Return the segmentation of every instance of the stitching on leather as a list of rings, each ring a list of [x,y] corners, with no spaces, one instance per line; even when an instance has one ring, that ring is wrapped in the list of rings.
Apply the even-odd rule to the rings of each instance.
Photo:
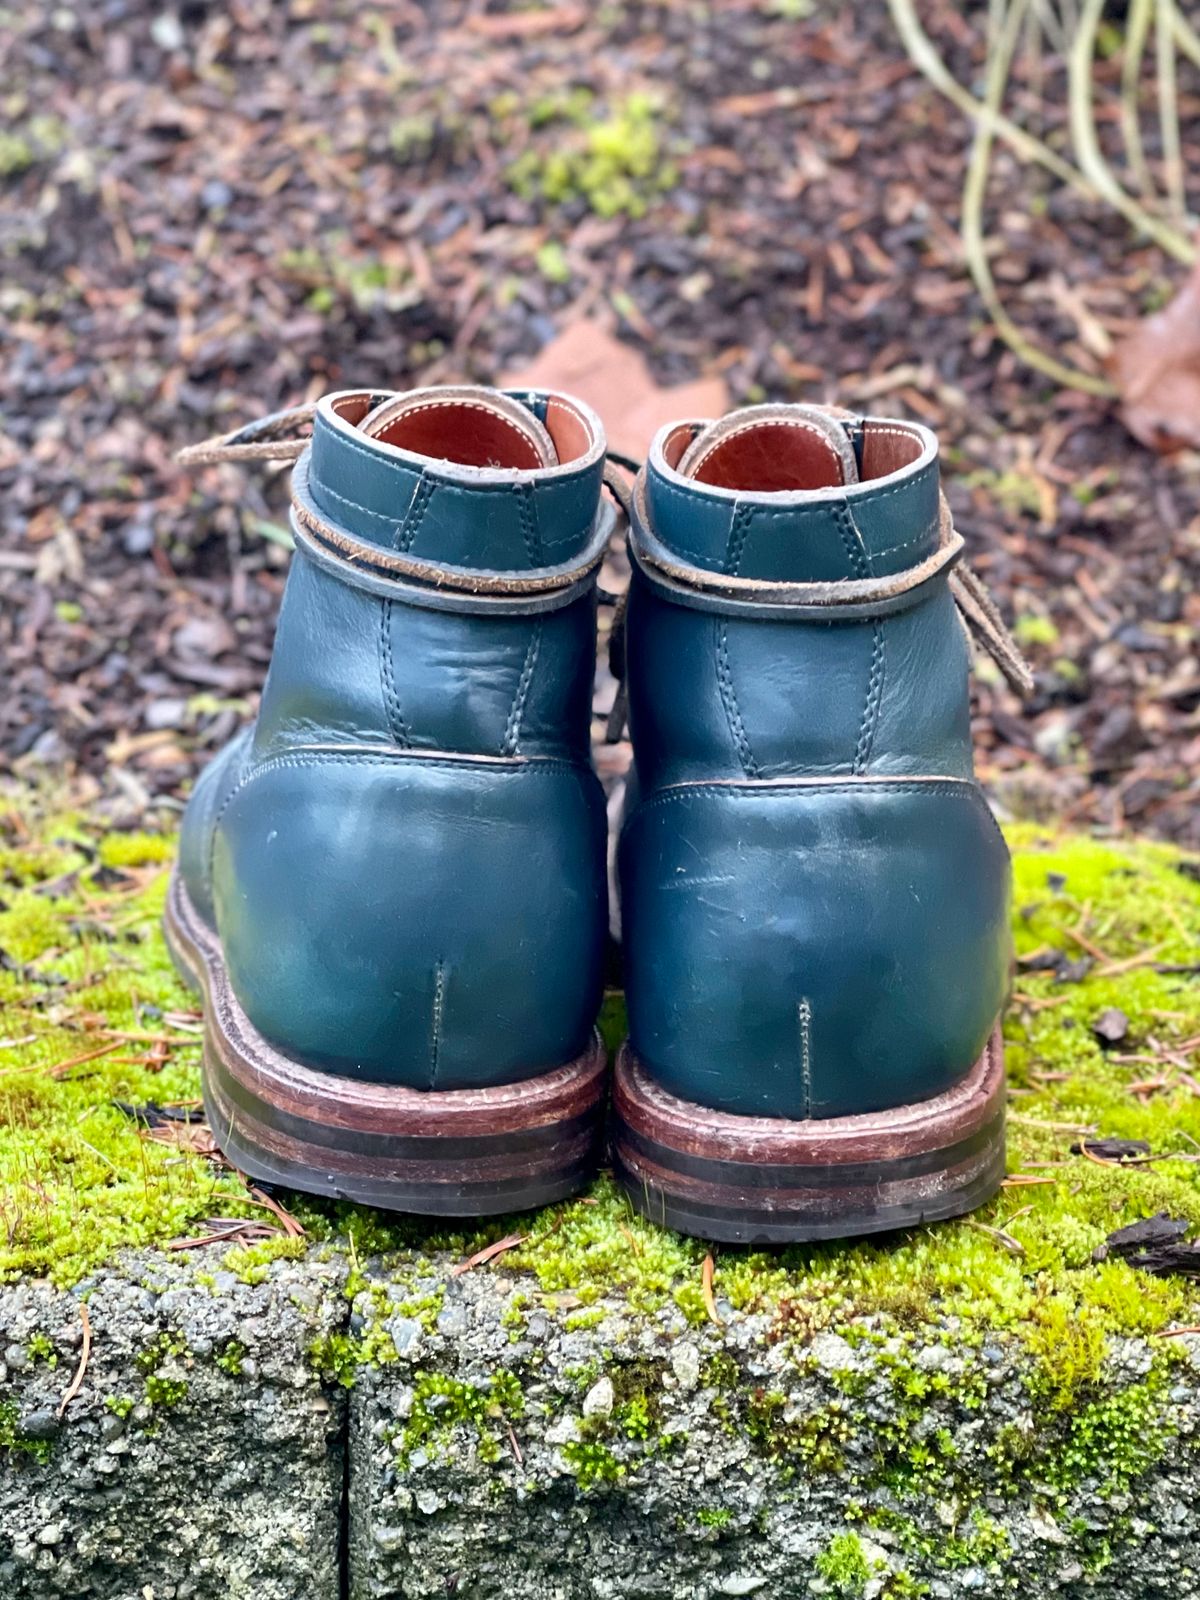
[[[902,493],[910,492],[938,471],[938,461],[936,456],[901,483],[888,487],[855,492],[851,497],[856,505],[869,504]],[[825,515],[830,505],[840,503],[831,499],[813,505],[796,505],[775,510],[766,505],[754,505],[756,516],[774,518]],[[710,506],[714,503],[710,492],[706,493],[672,481],[656,472],[656,489],[671,495]]]
[[[375,510],[338,492],[323,482],[314,479],[322,497],[327,496],[343,505],[364,515],[374,521],[384,525],[394,539],[403,525],[393,517]]]
[[[518,488],[518,504],[521,527],[530,566],[536,569],[542,564],[542,552],[537,523],[536,511],[531,485]]]
[[[859,795],[879,793],[917,796],[932,794],[951,797],[968,796],[980,803],[1000,834],[999,827],[978,785],[967,779],[942,779],[919,783],[884,780],[859,782],[808,784],[798,780],[794,785],[769,784],[759,789],[751,783],[740,782],[680,784],[640,802],[633,816],[658,806],[698,798],[724,797],[733,799],[756,798],[763,794],[814,795]]]
[[[857,776],[866,772],[870,760],[881,706],[884,674],[884,633],[881,621],[874,618],[872,658],[859,735],[852,770]]]
[[[404,747],[410,744],[410,734],[401,710],[395,680],[392,646],[392,600],[384,598],[381,603],[380,658],[381,680],[385,711],[390,733],[398,746]]]
[[[759,770],[752,753],[738,704],[729,661],[727,624],[718,618],[716,629],[717,639],[717,674],[718,684],[730,731],[744,771],[748,777],[758,776]]]
[[[938,531],[936,520],[927,525],[920,534],[903,542],[875,549],[871,553],[873,560],[928,542]]]
[[[872,576],[861,533],[847,505],[843,502],[834,504],[834,519],[848,556],[855,577],[866,578]]]
[[[898,426],[882,426],[872,423],[868,434],[864,428],[864,437],[896,437],[911,441],[916,440],[920,443],[920,436],[913,430]]]
[[[299,769],[341,764],[376,765],[395,769],[468,771],[506,777],[526,774],[551,775],[591,772],[590,764],[554,758],[526,758],[508,767],[486,765],[472,762],[469,757],[457,761],[401,754],[395,756],[329,751],[312,754],[293,754],[268,757],[263,762],[241,776],[225,798],[212,821],[209,850],[211,874],[212,853],[221,822],[236,796],[261,776],[277,769],[292,768]]]
[[[812,1072],[811,1027],[812,1010],[808,998],[803,998],[798,1007],[798,1017],[800,1032],[801,1060],[802,1118],[809,1119],[812,1114]]]
[[[445,970],[444,959],[439,957],[436,965],[435,988],[432,1019],[432,1028],[430,1074],[429,1086],[431,1090],[436,1088],[439,1068],[445,1005]]]
[[[431,478],[423,473],[415,491],[402,525],[397,531],[395,547],[399,553],[410,553],[425,515],[433,496],[435,485]]]
[[[533,629],[519,681],[510,712],[501,749],[504,754],[519,754],[519,743],[520,729],[528,694],[540,648],[542,633],[542,623],[538,619]]]
[[[753,509],[744,503],[738,503],[730,527],[728,546],[724,570],[734,576],[738,576],[753,513]]]
[[[331,442],[361,457],[378,470],[381,466],[390,473],[411,475],[419,470],[418,462],[396,461],[359,442],[350,435],[339,430],[329,429]],[[475,482],[446,478],[438,480],[443,487],[471,493],[510,492],[515,485],[511,481],[491,482],[487,481]],[[572,485],[578,480],[583,480],[592,472],[598,472],[600,464],[594,460],[573,471],[554,476],[554,485]],[[324,491],[324,481],[314,472],[314,479]]]

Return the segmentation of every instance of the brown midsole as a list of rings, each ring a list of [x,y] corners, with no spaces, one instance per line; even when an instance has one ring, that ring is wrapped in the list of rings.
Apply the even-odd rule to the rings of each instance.
[[[626,1044],[618,1058],[613,1091],[613,1152],[617,1172],[638,1208],[669,1225],[715,1238],[777,1240],[848,1236],[956,1214],[979,1204],[995,1191],[1003,1175],[1005,1087],[1001,1031],[998,1022],[979,1060],[959,1083],[935,1098],[883,1111],[850,1116],[801,1120],[730,1115],[682,1100],[657,1086]]]

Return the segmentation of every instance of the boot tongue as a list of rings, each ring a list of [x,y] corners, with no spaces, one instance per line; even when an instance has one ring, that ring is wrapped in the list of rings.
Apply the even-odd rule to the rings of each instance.
[[[815,406],[778,404],[752,407],[732,413],[700,430],[678,462],[676,471],[696,482],[747,493],[795,492],[832,488],[859,481],[855,451],[843,427],[829,411]]]
[[[522,403],[503,393],[483,387],[459,386],[409,391],[382,404],[364,418],[359,431],[381,442],[436,460],[492,470],[538,470],[557,465],[557,452],[545,427]]]

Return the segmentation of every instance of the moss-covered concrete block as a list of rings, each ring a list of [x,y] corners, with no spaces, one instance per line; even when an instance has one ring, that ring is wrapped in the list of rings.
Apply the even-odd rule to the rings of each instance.
[[[0,1592],[6,1599],[152,1600],[339,1600],[339,1553],[345,1425],[344,1393],[330,1393],[308,1358],[313,1342],[341,1323],[337,1266],[282,1261],[261,1281],[152,1252],[127,1252],[110,1267],[96,1267],[69,1292],[39,1280],[0,1286]],[[77,1393],[63,1404],[82,1368]]]
[[[563,1207],[462,1232],[288,1196],[307,1237],[211,1243],[172,1257],[161,1246],[202,1233],[209,1218],[272,1220],[236,1174],[213,1167],[194,1124],[149,1127],[129,1109],[195,1099],[198,1045],[194,1003],[173,977],[157,929],[170,834],[125,831],[17,793],[0,804],[0,1273],[7,1280],[0,1338],[28,1352],[0,1376],[0,1592],[24,1595],[315,1595],[344,1552],[350,1600],[441,1595],[598,1597],[1079,1595],[1192,1597],[1200,1592],[1200,1335],[1200,1298],[1189,1275],[1155,1276],[1103,1248],[1113,1230],[1162,1211],[1200,1230],[1200,873],[1168,848],[1014,827],[1018,971],[1009,1021],[1010,1181],[974,1218],[860,1244],[716,1254],[707,1296],[704,1247],[635,1218],[608,1179]],[[224,1332],[195,1331],[259,1294],[260,1343],[247,1366]],[[95,1342],[83,1386],[56,1428],[46,1420],[67,1388],[82,1304],[94,1312]],[[278,1497],[279,1524],[327,1541],[326,1567],[267,1536],[264,1506]],[[198,1559],[173,1560],[167,1528],[186,1526]],[[238,1440],[256,1478],[221,1476]],[[108,1559],[92,1530],[119,1527],[121,1558]],[[347,1512],[338,1522],[342,1444],[350,1464]],[[239,1561],[254,1549],[266,1564],[255,1589]],[[201,1484],[202,1519],[172,1509]],[[273,1368],[266,1333],[278,1324],[281,1345]],[[1120,1160],[1108,1140],[1144,1141]],[[164,1360],[142,1373],[147,1339]]]

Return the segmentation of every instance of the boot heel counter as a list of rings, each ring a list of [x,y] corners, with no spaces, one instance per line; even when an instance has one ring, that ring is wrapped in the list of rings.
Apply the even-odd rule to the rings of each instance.
[[[663,1086],[681,1098],[734,1114],[806,1119],[883,1110],[941,1093],[978,1059],[1004,1001],[1008,983],[1010,872],[1007,848],[978,788],[966,782],[905,780],[790,784],[711,784],[665,791],[634,814],[621,847],[622,908],[632,1049]]]
[[[565,762],[485,762],[371,753],[325,752],[268,760],[228,802],[217,822],[212,852],[216,917],[232,986],[251,1021],[264,1036],[295,1060],[358,1078],[438,1091],[517,1080],[572,1060],[585,1048],[599,1004],[606,915],[603,802],[593,773]]]

